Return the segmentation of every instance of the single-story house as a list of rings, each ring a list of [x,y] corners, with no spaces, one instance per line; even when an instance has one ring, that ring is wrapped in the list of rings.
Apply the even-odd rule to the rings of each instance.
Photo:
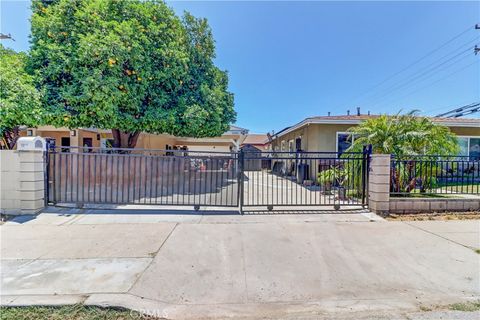
[[[343,115],[339,116],[319,116],[307,118],[300,122],[282,130],[272,136],[272,149],[276,151],[295,151],[299,150],[303,151],[336,152],[344,152],[352,143],[350,135],[347,131],[348,129],[361,123],[361,122],[374,117],[378,117],[378,115]],[[470,118],[444,118],[432,117],[431,119],[435,122],[449,127],[451,131],[457,135],[461,148],[461,155],[473,157],[480,157],[480,119]]]
[[[142,133],[137,142],[136,148],[140,149],[159,150],[166,150],[186,148],[191,151],[209,151],[228,152],[238,150],[248,134],[248,130],[237,126],[232,125],[228,131],[218,137],[206,138],[200,138],[178,137],[166,134],[154,134]],[[113,141],[111,130],[102,130],[94,128],[83,128],[72,130],[65,128],[56,128],[52,126],[42,126],[37,128],[30,128],[21,132],[21,136],[40,136],[46,138],[50,138],[55,140],[55,145],[59,147],[63,146],[70,147],[93,147],[106,149],[110,147]]]
[[[294,154],[286,155],[292,159],[272,160],[273,170],[282,174],[289,176],[297,175],[297,166],[302,163],[307,166],[302,172],[303,179],[315,179],[318,173],[330,167],[333,162],[329,158],[336,158],[351,146],[354,138],[348,131],[348,129],[361,123],[361,122],[374,117],[378,117],[378,115],[344,115],[340,116],[325,116],[309,117],[298,123],[284,129],[278,132],[272,136],[271,146],[274,151],[280,151],[294,152],[298,151],[311,152],[327,152],[320,157],[307,155],[305,157],[313,159],[297,161]],[[480,119],[464,118],[434,118],[431,119],[438,123],[448,126],[452,132],[457,135],[461,146],[461,155],[473,157],[474,159],[480,157]]]

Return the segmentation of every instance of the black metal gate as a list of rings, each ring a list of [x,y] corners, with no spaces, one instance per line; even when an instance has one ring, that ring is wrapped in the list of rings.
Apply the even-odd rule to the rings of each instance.
[[[240,184],[243,188],[242,196],[240,200],[241,210],[251,207],[264,207],[268,210],[286,208],[292,208],[328,206],[338,209],[348,207],[348,208],[363,207],[367,206],[367,185],[370,148],[365,148],[363,152],[357,153],[319,152],[273,152],[251,153],[240,153],[239,158],[242,175]],[[250,166],[245,164],[256,161],[262,164],[262,170],[249,170]]]
[[[221,152],[171,150],[112,149],[61,147],[48,150],[47,165],[48,185],[46,199],[53,204],[63,203],[86,204],[133,204],[183,206],[192,206],[197,209],[203,206],[238,207],[241,212],[250,208],[263,208],[269,210],[287,208],[292,211],[296,208],[329,206],[338,209],[342,207],[354,208],[367,206],[367,186],[369,159],[369,148],[360,153],[314,152]]]

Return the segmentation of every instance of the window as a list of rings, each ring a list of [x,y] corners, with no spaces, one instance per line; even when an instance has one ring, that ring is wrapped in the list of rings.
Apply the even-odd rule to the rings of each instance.
[[[465,137],[459,137],[458,140],[457,138],[460,149],[459,156],[468,156],[469,150],[469,146],[468,148],[469,142],[469,138]]]
[[[61,137],[61,146],[64,147],[68,147],[66,148],[63,148],[62,147],[61,152],[70,152],[70,148],[67,148],[71,146],[70,145],[70,137]]]
[[[297,152],[300,151],[302,151],[302,136],[295,138],[295,148]]]
[[[462,156],[470,156],[471,160],[476,160],[480,159],[480,137],[464,137],[460,136],[459,138],[458,136],[458,141],[460,149],[459,155]]]
[[[480,137],[478,138],[470,138],[469,149],[469,155],[472,161],[473,160],[480,160]]]
[[[354,139],[352,135],[350,133],[342,132],[337,132],[336,150],[339,154],[339,156],[343,153],[351,146]]]

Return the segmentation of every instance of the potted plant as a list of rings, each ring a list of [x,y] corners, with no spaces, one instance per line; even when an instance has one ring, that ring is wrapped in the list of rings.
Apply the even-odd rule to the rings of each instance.
[[[335,168],[332,168],[325,170],[318,173],[317,178],[319,185],[321,185],[325,194],[331,194],[332,184],[334,183],[335,179]]]
[[[338,187],[338,197],[341,201],[346,199],[346,190],[343,184],[346,182],[347,176],[346,172],[342,169],[337,167],[332,167],[319,173],[318,174],[318,183],[323,186],[323,191],[324,189],[325,194],[331,194],[332,186],[335,185]]]

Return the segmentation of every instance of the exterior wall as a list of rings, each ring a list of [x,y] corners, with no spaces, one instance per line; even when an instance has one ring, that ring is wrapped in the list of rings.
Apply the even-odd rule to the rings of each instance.
[[[337,132],[345,132],[352,126],[350,125],[320,124],[313,124],[309,126],[308,133],[308,151],[334,152],[336,151]]]
[[[450,198],[429,198],[425,199],[419,198],[390,198],[389,207],[389,213],[402,214],[427,213],[441,212],[470,211],[476,211],[480,210],[480,199]]]
[[[281,136],[272,142],[272,146],[275,148],[281,146],[281,142],[284,141],[288,151],[288,142],[302,136],[302,150],[307,151],[332,152],[336,152],[336,136],[337,132],[346,132],[352,125],[319,124],[310,124]]]
[[[372,155],[369,177],[368,196],[369,194],[369,209],[375,213],[384,214],[390,213],[401,214],[429,213],[438,212],[472,211],[476,211],[480,210],[480,197],[476,196],[465,198],[416,198],[406,197],[404,198],[390,197],[390,155]]]
[[[293,140],[302,135],[302,149],[305,151],[312,151],[329,152],[336,151],[336,143],[337,139],[336,134],[338,132],[345,132],[355,125],[345,124],[341,125],[333,124],[310,124],[303,127],[283,135],[272,142],[272,146],[276,147],[280,147],[283,140],[288,149],[288,141]],[[480,136],[480,128],[466,127],[450,127],[452,132],[460,136]]]
[[[92,138],[92,147],[100,147],[100,140],[97,140],[97,133],[92,131],[86,130],[78,129],[75,136],[71,136],[69,128],[62,128],[56,129],[48,127],[45,127],[46,130],[33,129],[35,134],[44,138],[51,138],[55,139],[56,146],[61,146],[61,138],[70,138],[70,146],[75,147],[79,146],[83,146],[83,138]],[[24,131],[20,133],[22,137],[26,137],[26,132]]]
[[[142,134],[141,134],[138,140],[136,148],[151,149],[158,149],[162,150],[166,149],[166,145],[175,145],[177,140],[176,141],[175,137],[164,135]]]
[[[198,145],[187,145],[189,151],[198,151],[225,152],[230,152],[230,145],[224,144],[216,144],[214,145],[210,144],[206,144],[202,145],[196,144]]]
[[[70,138],[74,138],[75,137],[70,137],[70,132],[66,129],[64,129],[68,131],[61,131],[39,130],[35,130],[33,135],[35,136],[36,135],[40,136],[44,138],[51,138],[55,139],[56,146],[61,146],[61,138],[64,137]],[[23,137],[27,136],[25,131],[22,131],[20,136]]]
[[[0,198],[0,213],[5,214],[13,215],[20,214],[31,214],[36,213],[44,208],[45,198],[44,160],[43,151],[24,151],[4,150],[0,152],[0,171],[1,175]]]
[[[308,137],[309,126],[304,126],[306,127],[303,127],[288,133],[278,138],[273,141],[272,142],[272,150],[276,150],[278,149],[279,152],[283,141],[285,142],[285,148],[287,148],[281,151],[288,151],[289,141],[293,140],[294,142],[296,138],[297,138],[301,136],[302,138],[302,150],[303,150],[307,151],[308,145],[307,143]]]
[[[141,133],[137,142],[136,148],[143,149],[158,149],[162,150],[166,149],[166,145],[175,146],[186,146],[191,150],[199,150],[216,151],[230,151],[230,147],[236,147],[232,140],[235,140],[239,147],[247,135],[225,134],[219,137],[199,139],[177,137],[165,134],[153,134]],[[76,129],[76,136],[71,136],[69,128],[55,128],[51,126],[45,126],[38,129],[32,129],[34,134],[46,138],[54,138],[56,142],[56,146],[61,146],[61,138],[66,137],[70,138],[70,144],[72,147],[83,146],[83,138],[92,138],[92,147],[101,147],[101,139],[113,139],[112,134],[109,130],[99,130],[99,132],[82,129]],[[19,135],[26,136],[26,130]],[[97,134],[102,138],[97,140]]]
[[[368,185],[368,199],[369,209],[375,213],[384,214],[389,212],[390,188],[390,155],[376,154],[372,154],[371,158]]]
[[[462,136],[480,136],[480,127],[476,128],[468,127],[450,127],[450,130],[457,135]]]
[[[16,214],[20,213],[20,191],[19,193],[20,185],[20,165],[18,152],[13,150],[2,150],[0,153],[0,212],[8,214]]]
[[[77,130],[78,142],[77,142],[79,146],[83,146],[83,138],[91,138],[92,140],[92,147],[100,147],[100,142],[99,138],[97,141],[97,134],[98,133],[89,131],[83,130]],[[74,138],[76,137],[72,137],[70,138]]]

